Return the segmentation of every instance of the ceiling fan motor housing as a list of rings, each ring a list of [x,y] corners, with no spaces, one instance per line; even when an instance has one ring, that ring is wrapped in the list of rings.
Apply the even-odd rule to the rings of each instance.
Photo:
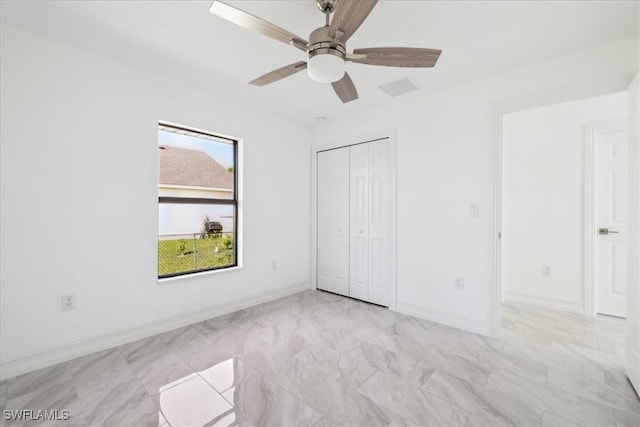
[[[312,32],[309,37],[308,68],[308,74],[314,80],[325,83],[330,83],[340,80],[344,75],[345,70],[346,50],[344,45],[329,35],[330,27],[325,26],[317,29]]]

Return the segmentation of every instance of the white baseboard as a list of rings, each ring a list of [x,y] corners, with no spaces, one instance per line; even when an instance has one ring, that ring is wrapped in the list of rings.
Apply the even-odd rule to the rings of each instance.
[[[538,296],[512,291],[504,290],[504,298],[505,302],[511,302],[520,303],[539,306],[547,308],[575,313],[585,314],[584,305],[583,301],[578,302]]]
[[[191,313],[187,313],[169,318],[134,326],[126,329],[115,331],[41,351],[12,358],[0,362],[0,381],[18,375],[107,349],[195,323],[242,309],[297,293],[311,288],[309,283],[300,283],[270,292],[257,295],[222,306],[213,307]]]
[[[476,320],[471,318],[437,311],[429,308],[419,307],[409,304],[398,302],[396,306],[396,311],[405,314],[435,322],[463,330],[486,336],[491,336],[491,329],[488,323]]]

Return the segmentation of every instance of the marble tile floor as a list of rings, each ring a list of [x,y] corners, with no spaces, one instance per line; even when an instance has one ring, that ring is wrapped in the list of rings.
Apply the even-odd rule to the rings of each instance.
[[[502,338],[495,340],[320,291],[304,292],[6,380],[0,383],[0,410],[69,410],[70,419],[56,422],[0,420],[1,426],[29,425],[100,426],[255,426],[507,426],[640,426],[640,402],[623,374],[624,320],[594,318],[513,304],[503,304]]]

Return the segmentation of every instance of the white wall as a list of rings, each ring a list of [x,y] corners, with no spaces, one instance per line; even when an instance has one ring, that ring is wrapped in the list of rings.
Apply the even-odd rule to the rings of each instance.
[[[503,204],[502,281],[505,299],[544,305],[579,312],[584,312],[584,211],[585,207],[584,184],[585,125],[593,122],[627,118],[627,92],[614,94],[509,114],[503,116]],[[542,276],[543,265],[551,268],[551,276]]]
[[[626,87],[638,68],[638,42],[633,38],[566,55],[562,57],[435,92],[420,92],[400,98],[389,106],[366,114],[329,120],[315,127],[315,143],[320,144],[386,127],[397,128],[398,154],[397,200],[398,212],[398,310],[486,334],[493,333],[494,298],[492,292],[495,281],[493,250],[494,238],[494,201],[495,156],[499,112],[522,107],[523,105],[565,101],[573,98],[598,95]],[[462,292],[453,288],[455,276],[465,277],[465,288]],[[469,204],[480,204],[480,218],[469,217]]]
[[[166,80],[3,25],[1,32],[1,263],[1,358],[3,378],[11,375],[199,319],[309,286],[310,170],[308,160],[310,133],[306,128],[174,81]],[[244,269],[157,283],[157,124],[159,119],[233,136],[244,139],[243,167],[244,189]],[[61,312],[61,293],[77,294],[77,311]],[[278,270],[272,272],[272,260],[277,260]]]
[[[637,393],[640,397],[640,72],[636,76],[629,89],[629,215],[629,261],[627,307],[627,318],[626,325],[627,331],[625,367],[627,374]]]

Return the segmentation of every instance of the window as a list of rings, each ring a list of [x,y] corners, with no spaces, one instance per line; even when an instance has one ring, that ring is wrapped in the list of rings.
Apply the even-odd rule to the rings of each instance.
[[[238,159],[238,140],[160,122],[158,132],[158,184],[159,218],[158,251],[158,278],[164,278],[237,266],[237,241],[238,197],[237,193]]]

